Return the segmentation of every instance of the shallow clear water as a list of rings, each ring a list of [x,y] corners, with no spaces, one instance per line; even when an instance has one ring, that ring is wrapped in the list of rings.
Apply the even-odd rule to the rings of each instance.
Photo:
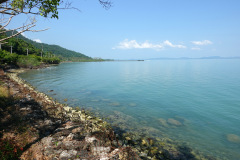
[[[113,119],[112,121],[113,125],[118,125],[124,129],[129,130],[146,130],[150,135],[162,137],[165,136],[185,144],[206,154],[223,159],[228,159],[235,160],[240,159],[240,128],[240,60],[162,60],[158,61],[138,61],[75,63],[64,63],[58,66],[39,70],[33,70],[20,75],[39,90],[55,98],[59,101],[64,103],[64,98],[68,99],[67,103],[72,106],[78,106],[90,109],[100,114]],[[230,134],[234,134],[233,140],[226,137]],[[55,90],[52,92],[47,92],[50,90]]]

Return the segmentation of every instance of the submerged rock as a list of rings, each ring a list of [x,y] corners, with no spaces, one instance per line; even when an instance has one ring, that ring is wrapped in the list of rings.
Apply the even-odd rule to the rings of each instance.
[[[91,100],[91,102],[99,102],[99,100],[98,99],[95,99]]]
[[[158,121],[159,122],[161,126],[168,127],[167,121],[165,119],[161,118],[159,118]]]
[[[184,124],[189,124],[191,122],[189,120],[183,117],[177,116],[175,116],[175,119],[179,121],[183,124],[186,125]]]
[[[135,103],[129,103],[130,108],[131,107],[134,107],[138,105]]]
[[[109,105],[115,106],[119,106],[121,104],[118,102],[114,102]]]
[[[172,125],[177,126],[181,126],[183,124],[177,120],[173,119],[174,118],[169,118],[167,122]]]
[[[230,142],[235,143],[240,143],[240,136],[233,134],[228,134],[227,136],[227,140]]]

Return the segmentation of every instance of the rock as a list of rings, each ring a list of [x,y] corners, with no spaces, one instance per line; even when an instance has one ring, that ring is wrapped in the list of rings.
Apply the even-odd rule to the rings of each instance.
[[[181,126],[182,124],[182,123],[172,118],[169,118],[167,122],[172,125],[177,126]]]
[[[101,156],[102,157],[106,155],[108,154],[106,153],[109,153],[111,149],[109,148],[111,147],[105,147],[100,146],[96,147],[93,147],[92,149],[93,155]]]
[[[159,122],[161,126],[168,127],[167,121],[165,119],[161,118],[159,118],[158,121]]]
[[[65,150],[60,154],[59,159],[70,159],[71,157],[71,155],[66,151],[68,150]]]
[[[126,140],[131,140],[131,138],[129,137],[125,137]]]
[[[85,141],[88,143],[92,143],[93,141],[98,140],[94,137],[85,137]]]
[[[63,107],[63,109],[67,112],[69,112],[73,109],[70,107]]]
[[[75,150],[71,150],[67,152],[72,156],[76,156],[77,155],[77,151]]]
[[[81,131],[81,128],[79,127],[75,128],[72,130],[73,135],[74,134],[77,133]]]
[[[152,156],[157,154],[158,152],[158,147],[151,147],[150,149],[150,153]]]
[[[121,104],[118,102],[114,102],[109,105],[115,106],[119,106]]]
[[[99,100],[97,99],[94,99],[90,101],[94,102],[99,102]]]
[[[30,111],[32,109],[28,107],[23,107],[25,108],[21,108],[20,111]]]
[[[141,152],[140,155],[140,157],[147,157],[147,153],[143,152]]]
[[[41,142],[43,143],[41,144],[44,144],[46,146],[50,146],[52,143],[52,139],[54,138],[50,137],[47,137],[43,138]]]
[[[227,140],[230,142],[235,143],[240,143],[240,137],[238,135],[232,134],[228,134],[227,136]]]
[[[72,134],[71,132],[67,137],[68,140],[72,140],[74,136],[73,132]]]
[[[136,103],[129,103],[129,106],[134,107],[136,106]]]
[[[144,139],[143,138],[141,144],[147,146],[148,144],[148,142]]]
[[[44,123],[46,125],[52,125],[54,123],[50,120],[45,120]]]

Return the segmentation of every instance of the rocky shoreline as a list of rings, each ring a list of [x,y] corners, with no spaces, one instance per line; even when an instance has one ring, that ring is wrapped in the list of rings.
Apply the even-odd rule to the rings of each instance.
[[[15,99],[12,105],[15,111],[10,111],[6,108],[0,111],[1,122],[0,133],[2,139],[12,137],[18,144],[18,146],[22,146],[21,159],[60,159],[64,160],[73,159],[84,159],[88,160],[103,159],[101,160],[116,159],[124,160],[133,159],[144,159],[148,160],[165,159],[181,159],[185,160],[192,159],[216,159],[212,157],[206,157],[187,147],[175,144],[171,139],[165,138],[161,139],[151,138],[142,135],[138,133],[128,133],[118,127],[113,129],[107,122],[100,118],[95,116],[86,110],[77,108],[75,109],[64,104],[59,103],[55,101],[50,97],[43,93],[39,92],[32,86],[18,76],[18,74],[23,72],[27,69],[18,69],[16,70],[10,70],[0,75],[0,79],[9,90],[10,95]],[[15,115],[21,123],[17,126],[11,123],[7,126],[8,123]]]
[[[19,78],[17,74],[25,70],[11,70],[6,73],[1,75],[1,81],[9,90],[10,95],[15,98],[14,102],[10,104],[11,110],[8,106],[1,108],[1,139],[13,139],[20,146],[22,151],[20,159],[63,159],[61,160],[70,159],[100,159],[104,160],[111,159],[140,159],[138,155],[134,150],[134,149],[123,143],[116,136],[108,123],[99,118],[91,116],[84,110],[75,110],[65,105],[56,102],[46,95],[37,91],[30,85],[20,78]],[[13,117],[17,117],[17,121],[22,122],[16,125],[11,123]]]

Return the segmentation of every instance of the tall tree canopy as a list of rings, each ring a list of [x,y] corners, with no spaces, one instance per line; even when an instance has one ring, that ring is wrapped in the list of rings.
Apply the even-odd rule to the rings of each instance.
[[[61,9],[78,9],[70,6],[72,5],[68,1],[60,0],[0,0],[0,12],[1,16],[0,23],[0,34],[4,34],[6,32],[5,27],[11,22],[12,18],[20,14],[25,14],[40,15],[44,17],[56,18],[60,18],[58,16],[58,10]],[[36,20],[33,18],[29,23],[14,29],[11,30],[13,31],[17,31],[19,32],[11,36],[0,39],[0,45],[1,43],[2,45],[5,40],[18,35],[26,31],[35,31],[37,30],[32,30],[30,29],[36,26]],[[108,0],[98,0],[101,5],[106,9],[110,8],[112,3]]]

